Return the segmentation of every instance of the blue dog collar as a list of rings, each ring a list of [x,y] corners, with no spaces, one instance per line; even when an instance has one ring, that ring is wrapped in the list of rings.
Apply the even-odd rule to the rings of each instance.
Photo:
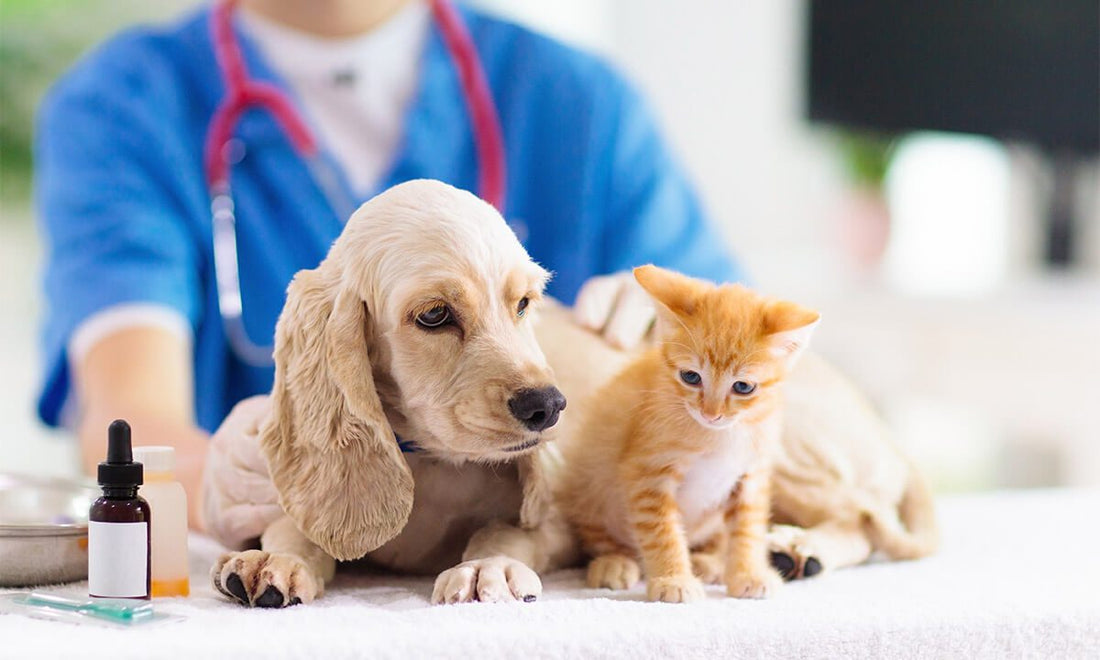
[[[403,453],[416,453],[422,450],[412,441],[406,440],[395,434],[395,437],[400,450]]]

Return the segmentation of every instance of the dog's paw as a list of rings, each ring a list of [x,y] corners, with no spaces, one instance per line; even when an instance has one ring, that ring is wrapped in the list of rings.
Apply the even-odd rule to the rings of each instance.
[[[807,539],[806,529],[790,525],[775,525],[770,530],[767,538],[771,564],[777,570],[784,580],[791,580],[812,577],[821,573],[824,567],[812,546]]]
[[[744,598],[761,599],[773,596],[777,593],[782,584],[782,578],[767,566],[748,570],[736,570],[724,577],[728,595],[735,598]]]
[[[250,550],[242,552],[228,553],[222,556],[212,569],[211,574],[214,587],[223,594],[247,606],[266,608],[280,608],[298,604],[311,602],[323,593],[323,582],[314,575],[312,570],[296,555],[281,553],[270,553],[258,550]]]
[[[449,604],[475,601],[488,602],[515,601],[532,602],[541,595],[542,585],[537,573],[520,561],[504,556],[467,561],[443,572],[436,579],[432,597],[432,604]]]
[[[652,578],[647,578],[647,600],[656,602],[677,603],[687,603],[704,599],[706,595],[703,583],[693,575],[677,575]]]
[[[695,552],[691,554],[691,561],[693,574],[706,584],[720,584],[723,578],[725,563],[723,559],[719,554],[711,552]]]
[[[620,554],[598,556],[588,564],[587,573],[587,587],[592,588],[608,588],[614,590],[621,590],[628,589],[639,582],[641,578],[641,569],[636,559]]]

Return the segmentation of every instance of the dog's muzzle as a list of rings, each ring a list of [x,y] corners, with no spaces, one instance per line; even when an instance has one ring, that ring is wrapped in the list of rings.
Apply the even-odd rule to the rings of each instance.
[[[566,400],[562,393],[554,386],[540,388],[528,388],[517,391],[508,401],[508,407],[513,416],[525,426],[530,431],[541,432],[557,424],[560,412],[566,407]]]

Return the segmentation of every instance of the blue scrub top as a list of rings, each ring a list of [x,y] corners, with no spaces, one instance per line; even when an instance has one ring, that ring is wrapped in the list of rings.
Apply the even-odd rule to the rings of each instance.
[[[95,312],[123,303],[158,303],[178,310],[193,326],[196,416],[200,426],[212,432],[237,400],[270,390],[274,369],[245,366],[228,347],[217,305],[212,255],[210,200],[204,181],[202,145],[209,121],[225,90],[211,45],[208,8],[165,28],[139,28],[120,34],[84,58],[52,88],[41,108],[36,139],[36,200],[47,247],[45,290],[48,306],[42,337],[46,371],[38,413],[47,424],[56,425],[71,386],[66,347],[74,328]],[[569,304],[586,278],[651,262],[717,281],[737,281],[741,275],[658,133],[653,118],[636,93],[605,62],[517,26],[464,8],[460,9],[483,63],[503,128],[508,170],[506,218],[518,227],[531,257],[556,274],[548,292]],[[245,149],[230,177],[236,203],[240,275],[247,330],[256,343],[270,343],[291,276],[322,261],[344,224],[267,111],[247,111],[235,130]],[[406,118],[405,135],[391,169],[375,192],[413,178],[433,178],[476,192],[478,168],[471,126],[455,67],[434,25],[423,58],[417,92]],[[288,88],[263,62],[254,45],[238,32],[251,76]],[[341,181],[350,198],[364,202]]]

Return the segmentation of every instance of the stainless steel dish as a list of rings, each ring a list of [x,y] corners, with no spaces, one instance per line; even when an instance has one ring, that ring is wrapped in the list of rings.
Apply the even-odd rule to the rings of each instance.
[[[87,579],[87,549],[88,511],[98,492],[94,485],[87,482],[0,473],[0,587],[18,587],[60,583]]]

